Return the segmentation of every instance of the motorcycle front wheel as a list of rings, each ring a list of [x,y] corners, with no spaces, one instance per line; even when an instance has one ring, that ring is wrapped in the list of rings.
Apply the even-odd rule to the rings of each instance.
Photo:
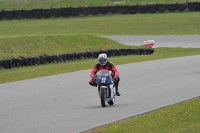
[[[100,92],[100,96],[101,102],[102,107],[106,107],[106,89],[105,88],[101,88]]]

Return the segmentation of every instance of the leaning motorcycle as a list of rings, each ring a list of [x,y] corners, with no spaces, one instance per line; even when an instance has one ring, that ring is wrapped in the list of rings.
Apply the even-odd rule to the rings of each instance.
[[[113,105],[115,101],[116,92],[116,88],[114,82],[113,82],[111,74],[112,72],[108,70],[104,69],[100,70],[96,73],[95,83],[97,84],[98,88],[99,95],[102,107],[106,107],[106,104]]]

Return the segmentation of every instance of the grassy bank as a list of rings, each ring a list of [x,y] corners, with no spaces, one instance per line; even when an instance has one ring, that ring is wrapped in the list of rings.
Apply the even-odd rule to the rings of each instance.
[[[152,1],[146,0],[0,0],[0,9],[6,9],[4,10],[15,9],[22,9],[47,8],[51,8],[49,7],[56,8],[62,7],[77,6],[99,6],[114,5],[118,5],[137,4],[146,4],[165,3],[177,3],[175,2],[183,3],[187,1],[185,0],[150,0]],[[190,2],[193,2],[198,0],[190,0]]]
[[[183,35],[200,34],[200,17],[199,12],[194,12],[190,13],[162,13],[152,14],[120,15],[93,16],[70,18],[65,18],[43,19],[36,19],[26,20],[28,19],[20,20],[11,20],[5,21],[7,20],[0,21],[0,37],[2,38],[12,36],[28,36],[33,35],[31,36],[52,35],[58,35],[75,34],[84,35],[88,34],[97,35]]]
[[[0,59],[4,58],[19,57],[28,57],[42,55],[60,54],[73,52],[88,51],[96,51],[115,48],[117,49],[126,48],[130,48],[130,46],[127,46],[116,42],[110,39],[97,36],[87,35],[58,35],[60,36],[52,35],[49,35],[45,36],[33,36],[19,37],[15,37],[1,38],[0,41]]]
[[[200,97],[188,101],[179,103],[180,104],[175,104],[162,109],[138,116],[128,119],[124,120],[114,123],[106,125],[102,127],[99,127],[95,129],[84,132],[87,133],[199,133],[200,131]]]

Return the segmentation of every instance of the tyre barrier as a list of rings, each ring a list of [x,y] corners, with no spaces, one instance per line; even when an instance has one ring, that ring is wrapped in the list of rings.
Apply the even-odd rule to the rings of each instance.
[[[128,6],[118,6],[119,13],[122,14],[127,14],[128,12]]]
[[[200,3],[199,1],[197,8],[200,13]]]
[[[157,7],[158,7],[158,11],[161,13],[165,12],[167,9],[167,5],[165,4],[158,4]]]
[[[80,8],[71,8],[71,16],[79,16],[81,12],[80,13]]]
[[[108,6],[108,13],[115,14],[119,13],[118,12],[118,6]]]
[[[28,19],[32,19],[33,18],[32,14],[32,10],[24,10],[23,12],[24,18]]]
[[[171,12],[175,12],[178,8],[177,2],[176,4],[167,4],[167,10]]]
[[[22,10],[12,10],[7,11],[3,10],[0,11],[0,20],[7,19],[7,20],[18,19],[26,18],[27,19],[35,18],[42,19],[40,18],[60,17],[67,17],[83,15],[85,16],[89,15],[108,14],[108,13],[115,14],[119,13],[120,14],[132,14],[143,13],[141,14],[148,13],[153,13],[160,12],[162,13],[166,11],[174,12],[178,10],[178,11],[183,12],[187,9],[190,11],[200,11],[200,2],[187,2],[185,3],[165,4],[158,4],[134,5],[127,5],[107,6],[103,6],[89,7],[91,6],[85,7],[74,7],[56,8],[42,9]]]
[[[2,69],[2,60],[0,60],[0,69]]]
[[[70,17],[71,15],[71,8],[61,8],[61,12],[60,13],[62,17]]]
[[[42,17],[42,11],[44,10],[40,9],[33,9],[32,12],[33,17],[39,19],[43,18]]]
[[[127,7],[127,12],[131,14],[136,14],[138,11],[137,5],[132,5]]]
[[[0,20],[4,19],[5,17],[4,16],[4,12],[1,11],[0,14]]]
[[[99,7],[89,7],[89,11],[91,15],[98,15],[99,13]]]
[[[80,11],[82,15],[86,16],[90,14],[90,11],[89,7],[80,7]]]
[[[4,11],[4,15],[5,19],[10,20],[12,20],[14,17],[13,11]]]
[[[102,14],[107,14],[108,12],[108,6],[103,6],[105,7],[99,7],[99,13]]]
[[[91,51],[86,52],[68,53],[59,54],[49,55],[44,55],[34,56],[26,58],[23,57],[10,59],[0,59],[0,69],[7,69],[23,67],[33,66],[46,64],[64,62],[68,62],[81,59],[91,59],[95,58],[96,59],[100,53],[106,53],[108,57],[120,56],[137,55],[150,55],[154,53],[154,49],[152,48],[137,48],[135,49],[112,49],[96,51],[91,52]]]
[[[142,14],[147,13],[147,5],[140,5],[136,6],[138,7],[138,12]]]
[[[14,11],[14,18],[17,19],[23,19],[24,18],[23,13],[23,11],[21,10],[16,10],[18,11]]]
[[[196,11],[200,11],[200,10],[198,10],[198,5],[199,7],[200,2],[190,2],[189,1],[188,6],[189,11]]]
[[[52,8],[51,11],[52,14],[50,14],[54,17],[61,17],[61,9],[59,8]]]
[[[43,9],[42,12],[42,17],[45,18],[50,18],[52,15],[52,10],[50,9]]]
[[[178,6],[178,10],[181,12],[185,11],[187,7],[187,4],[185,3],[181,3],[177,4]]]
[[[158,10],[158,5],[157,4],[153,4],[149,5],[147,3],[147,12],[152,13],[156,13]]]

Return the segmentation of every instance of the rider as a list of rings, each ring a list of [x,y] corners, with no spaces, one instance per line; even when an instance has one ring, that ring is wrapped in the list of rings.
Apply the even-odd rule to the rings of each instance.
[[[99,54],[98,58],[98,62],[94,67],[91,72],[90,75],[92,79],[89,82],[89,84],[93,86],[97,86],[97,85],[94,80],[95,80],[94,77],[95,79],[95,74],[96,74],[98,70],[105,69],[110,70],[114,73],[112,75],[114,83],[115,83],[116,89],[116,95],[119,96],[121,95],[118,90],[118,87],[120,78],[119,77],[119,73],[117,69],[113,63],[109,61],[108,60],[107,55],[104,53],[100,54]]]

